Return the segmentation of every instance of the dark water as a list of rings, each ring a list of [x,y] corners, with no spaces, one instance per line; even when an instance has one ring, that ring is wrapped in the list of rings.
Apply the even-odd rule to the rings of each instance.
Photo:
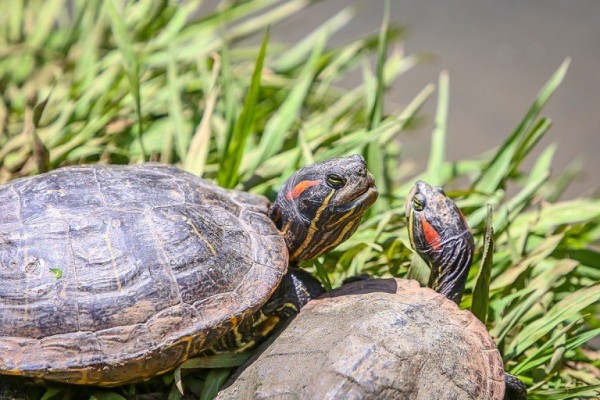
[[[567,1],[563,0],[448,0],[442,1],[420,0],[391,0],[391,19],[399,21],[409,30],[405,46],[406,53],[427,53],[435,56],[431,63],[419,66],[400,78],[390,92],[391,107],[405,105],[428,83],[437,81],[440,69],[449,69],[451,89],[448,132],[448,159],[457,159],[475,156],[499,144],[515,128],[542,86],[566,57],[571,57],[572,61],[567,77],[543,112],[554,124],[547,136],[539,145],[540,150],[552,142],[558,144],[553,171],[559,172],[576,159],[584,163],[584,174],[572,184],[567,197],[589,192],[600,186],[600,57],[600,0]],[[272,37],[291,40],[300,38],[336,12],[347,6],[355,6],[359,13],[348,27],[333,37],[333,43],[342,43],[366,33],[377,31],[383,14],[384,0],[325,0],[309,8],[306,12],[275,28]],[[423,168],[428,154],[430,127],[426,127],[404,141],[407,150],[418,163],[417,168]],[[430,101],[429,114],[433,112],[434,101]]]

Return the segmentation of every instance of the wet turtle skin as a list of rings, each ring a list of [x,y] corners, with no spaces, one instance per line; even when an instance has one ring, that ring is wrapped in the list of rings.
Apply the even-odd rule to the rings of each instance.
[[[464,217],[454,202],[438,187],[419,181],[408,196],[406,207],[410,244],[431,268],[430,288],[420,288],[417,282],[400,279],[371,279],[367,276],[354,277],[341,287],[307,304],[289,326],[259,349],[259,354],[251,360],[229,381],[229,386],[218,395],[220,400],[241,398],[256,399],[438,399],[475,400],[526,399],[526,387],[516,378],[504,373],[501,356],[485,327],[473,314],[458,308],[473,255],[474,240]]]
[[[347,284],[307,304],[298,315],[277,337],[273,337],[260,347],[258,356],[237,373],[230,386],[219,393],[218,400],[253,399],[409,399],[502,400],[504,395],[504,374],[501,356],[483,324],[470,312],[461,310],[448,298],[428,288],[421,288],[416,281],[397,279],[371,279]]]
[[[288,272],[292,242],[316,256],[345,239],[355,230],[362,213],[376,200],[377,192],[361,156],[328,160],[304,168],[289,178],[293,184],[288,193],[282,192],[272,207],[265,197],[234,190],[227,190],[171,166],[152,164],[129,166],[89,166],[67,167],[37,176],[13,181],[0,187],[0,304],[0,374],[79,384],[111,386],[143,380],[171,370],[188,358],[205,351],[225,336],[238,337],[237,326],[255,327],[243,322],[269,319],[268,329],[263,329],[259,336],[241,335],[251,343],[230,342],[233,347],[254,345],[290,313],[278,314],[281,308],[289,308],[290,290],[305,290]],[[320,248],[319,243],[330,227],[344,231]],[[278,219],[287,221],[285,236],[270,216],[275,213]],[[347,213],[348,229],[331,221]],[[279,298],[270,298],[286,275],[288,284],[277,291]],[[294,263],[303,259],[304,250],[297,253]],[[331,176],[344,182],[331,186]],[[267,300],[270,308],[264,313],[261,307]],[[296,311],[303,304],[291,304]]]

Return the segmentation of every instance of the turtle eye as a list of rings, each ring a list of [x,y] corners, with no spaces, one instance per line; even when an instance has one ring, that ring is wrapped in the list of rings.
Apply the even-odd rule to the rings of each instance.
[[[426,201],[424,196],[420,194],[416,194],[413,198],[413,206],[414,210],[418,211],[422,211],[424,209]]]
[[[343,178],[338,175],[334,174],[328,174],[326,178],[327,185],[334,189],[338,189],[342,188],[345,184],[345,182]]]

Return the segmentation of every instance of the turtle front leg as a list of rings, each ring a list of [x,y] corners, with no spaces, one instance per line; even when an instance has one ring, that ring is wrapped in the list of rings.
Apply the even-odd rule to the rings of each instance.
[[[287,274],[283,277],[282,281],[268,301],[255,313],[243,320],[235,327],[207,349],[203,354],[207,355],[225,352],[239,352],[255,348],[276,330],[287,322],[299,312],[301,308],[311,300],[325,293],[323,286],[316,278],[306,271],[296,267],[290,267]]]
[[[325,291],[320,281],[308,272],[296,267],[290,267],[287,274],[283,277],[282,281],[274,293],[258,312],[252,315],[252,325],[244,327],[244,332],[240,332],[242,337],[248,338],[247,342],[242,344],[243,350],[255,347],[261,343],[269,336],[299,313],[302,307],[312,299],[322,295]]]
[[[504,400],[527,400],[527,386],[519,379],[515,376],[505,372],[504,381],[505,379],[505,391]]]

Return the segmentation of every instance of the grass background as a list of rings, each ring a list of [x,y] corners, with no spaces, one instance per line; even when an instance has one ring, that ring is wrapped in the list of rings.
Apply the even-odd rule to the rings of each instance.
[[[352,19],[352,10],[342,10],[300,42],[285,45],[269,39],[267,29],[310,5],[308,0],[223,1],[215,8],[200,8],[203,2],[64,0],[0,2],[0,182],[71,164],[88,163],[136,163],[150,160],[171,163],[227,187],[236,187],[273,198],[284,179],[300,166],[331,157],[357,153],[364,154],[382,195],[354,236],[331,253],[307,265],[328,288],[338,286],[344,278],[366,272],[376,276],[411,276],[422,279],[427,273],[419,258],[411,252],[405,227],[404,199],[416,178],[443,185],[465,213],[475,235],[478,250],[461,307],[473,310],[487,325],[504,358],[507,370],[521,378],[529,387],[530,399],[597,398],[600,388],[600,352],[585,343],[600,334],[600,248],[600,199],[587,198],[559,201],[574,172],[551,173],[555,145],[542,149],[529,171],[522,166],[552,123],[540,113],[568,71],[567,59],[536,96],[532,93],[532,106],[501,146],[471,159],[449,162],[444,158],[450,79],[445,72],[403,108],[390,113],[384,106],[384,91],[407,70],[418,67],[419,56],[401,51],[402,28],[383,19],[380,32],[336,47],[328,44],[329,37]],[[189,361],[172,374],[141,384],[110,390],[28,387],[31,398],[62,399],[182,398],[211,398],[229,373],[229,367],[241,363],[247,355]],[[415,177],[410,168],[410,155],[403,152],[402,139],[414,125],[428,123],[419,108],[427,101],[438,104],[432,127],[432,145],[427,169]],[[363,75],[360,83],[350,91],[336,88],[336,82],[357,69]],[[261,46],[242,40],[254,35],[265,35]]]

